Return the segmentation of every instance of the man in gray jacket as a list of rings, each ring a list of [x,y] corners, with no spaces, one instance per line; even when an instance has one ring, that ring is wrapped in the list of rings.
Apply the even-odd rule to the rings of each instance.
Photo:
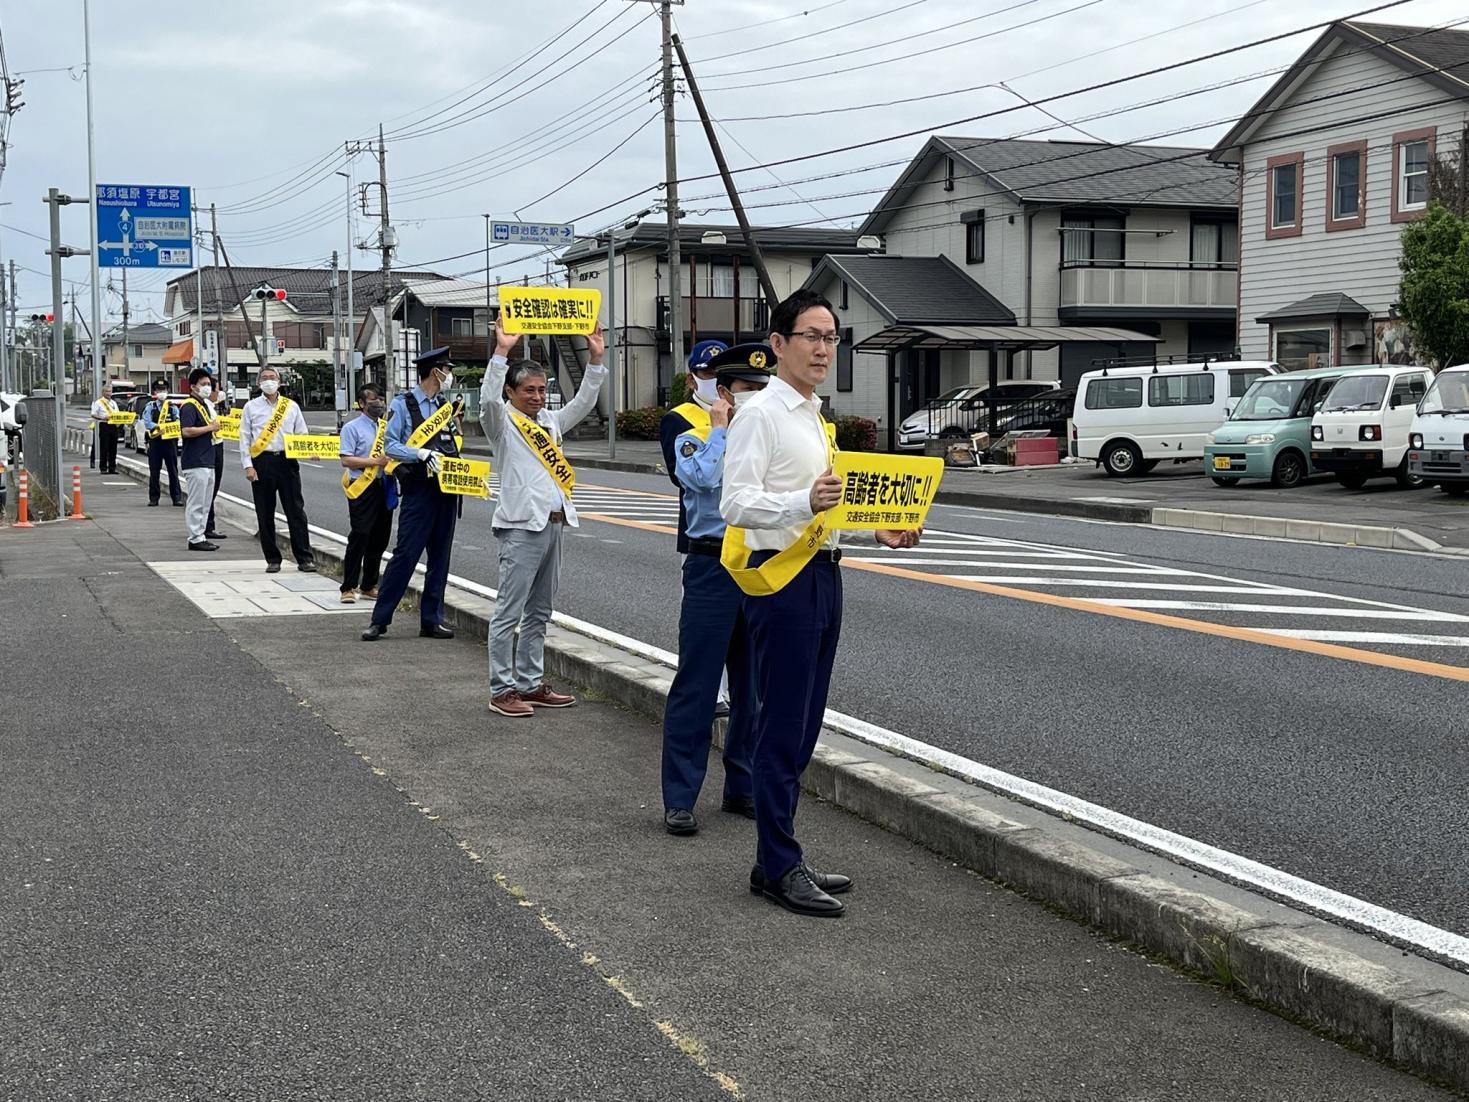
[[[588,338],[590,357],[582,384],[574,398],[560,411],[546,410],[546,370],[534,361],[506,359],[521,338],[505,334],[501,320],[496,320],[496,348],[481,386],[480,422],[491,442],[500,490],[491,527],[499,543],[499,580],[496,610],[489,628],[490,710],[506,717],[531,717],[534,707],[568,707],[576,698],[555,692],[543,679],[544,636],[558,586],[562,526],[579,526],[572,498],[576,475],[561,450],[562,436],[591,412],[608,370],[601,364],[606,344],[599,326]]]

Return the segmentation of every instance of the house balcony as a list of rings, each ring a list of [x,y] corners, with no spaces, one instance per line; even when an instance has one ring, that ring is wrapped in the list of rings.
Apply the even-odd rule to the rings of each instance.
[[[1061,266],[1058,316],[1065,321],[1102,318],[1177,318],[1201,320],[1232,320],[1237,313],[1237,273],[1235,264],[1196,265],[1130,264],[1102,266],[1072,263]]]
[[[429,348],[448,347],[451,360],[461,362],[475,361],[486,362],[490,354],[487,337],[483,334],[474,336],[453,332],[448,325],[434,327],[432,343],[425,346],[425,351]]]
[[[714,338],[729,340],[737,334],[741,340],[764,340],[768,331],[769,312],[763,301],[743,297],[738,300],[738,325],[736,329],[736,300],[732,298],[700,297],[683,297],[681,319],[686,336],[697,334],[699,339]],[[660,296],[658,300],[657,328],[661,337],[669,331],[668,314],[668,296]]]

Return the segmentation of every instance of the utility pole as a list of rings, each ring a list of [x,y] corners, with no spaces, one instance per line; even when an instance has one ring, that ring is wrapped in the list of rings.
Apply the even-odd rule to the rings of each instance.
[[[487,213],[483,216],[485,220],[485,293],[487,334],[486,369],[488,370],[489,360],[493,358],[496,340],[495,335],[495,326],[491,318],[490,252],[491,248],[491,215]]]
[[[669,322],[671,334],[671,372],[676,375],[684,367],[681,260],[678,234],[680,214],[679,206],[675,116],[675,90],[673,64],[672,0],[661,0],[663,96],[665,140],[665,160],[669,271]]]
[[[14,382],[19,384],[20,374],[19,336],[17,326],[17,288],[16,261],[12,258],[9,262],[9,292],[7,298],[9,306],[9,331],[15,346]],[[17,391],[21,390],[17,384]]]
[[[334,406],[336,410],[339,431],[345,419],[345,411],[348,405],[344,401],[348,387],[344,384],[342,349],[342,330],[341,289],[339,271],[339,254],[337,250],[333,250],[331,262],[331,272],[333,339],[334,387],[335,391]]]
[[[91,337],[93,372],[93,397],[99,397],[103,372],[101,339],[100,262],[95,212],[89,211],[91,255]],[[95,199],[97,186],[95,163],[95,144],[93,114],[93,90],[89,0],[83,0],[87,136],[89,203]]]
[[[8,343],[8,322],[9,312],[7,307],[8,295],[2,266],[0,266],[0,392],[8,393],[13,392],[10,357]],[[7,455],[0,444],[0,461]]]
[[[218,231],[216,205],[212,202],[210,207],[211,227],[211,255],[213,272],[213,285],[216,331],[216,349],[219,377],[222,385],[228,376],[227,336],[220,299],[221,293],[219,278],[221,243]],[[202,311],[202,294],[201,297],[201,330],[205,323]],[[247,375],[247,371],[242,366],[242,374]]]
[[[123,376],[130,379],[130,360],[128,344],[129,316],[129,305],[127,281],[127,268],[124,267],[122,273],[122,293],[123,297],[122,316],[122,336]]]
[[[390,343],[387,339],[391,332],[390,307],[392,295],[391,284],[391,253],[394,242],[389,217],[388,188],[386,165],[386,151],[383,127],[380,123],[378,146],[381,227],[380,236],[385,352],[389,349]],[[396,364],[392,362],[390,353],[385,356],[385,382],[388,393],[392,394],[395,384]]]

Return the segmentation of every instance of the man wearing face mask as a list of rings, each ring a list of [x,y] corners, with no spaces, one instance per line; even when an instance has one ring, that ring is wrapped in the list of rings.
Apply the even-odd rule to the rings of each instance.
[[[725,773],[722,810],[754,819],[751,765],[757,696],[742,605],[743,593],[720,561],[725,526],[720,509],[726,431],[739,406],[766,387],[774,355],[768,344],[747,343],[716,353],[706,364],[715,375],[716,398],[707,411],[708,425],[692,425],[675,438],[673,471],[680,486],[683,520],[679,531],[685,550],[679,630],[679,665],[668,695],[663,724],[662,786],[665,830],[674,835],[691,835],[699,829],[694,809],[707,769],[715,711],[722,673],[728,672],[730,712],[723,757]]]
[[[166,466],[171,499],[174,505],[182,507],[184,503],[179,483],[178,464],[178,444],[173,440],[162,439],[161,424],[176,416],[169,404],[167,384],[161,379],[153,387],[151,401],[144,407],[143,420],[146,433],[149,469],[148,506],[158,507],[161,494],[160,472]]]
[[[364,598],[377,599],[382,556],[390,539],[393,511],[397,503],[396,481],[384,473],[390,460],[386,453],[387,406],[377,385],[368,384],[358,391],[358,404],[361,414],[343,426],[340,438],[341,465],[344,469],[342,485],[348,500],[350,532],[344,559],[341,600],[345,604],[356,602],[359,590]]]
[[[706,340],[697,343],[690,352],[687,365],[693,389],[690,399],[670,410],[660,420],[660,441],[665,467],[670,479],[680,491],[680,509],[678,547],[680,553],[687,553],[686,519],[681,493],[683,486],[676,474],[677,454],[675,444],[679,435],[695,427],[707,429],[710,423],[709,410],[718,399],[716,372],[708,365],[711,360],[729,347],[719,340]]]
[[[214,434],[219,427],[211,400],[213,388],[207,370],[197,367],[188,375],[192,395],[181,404],[179,411],[182,441],[182,464],[186,496],[186,519],[189,551],[210,552],[218,550],[218,546],[206,539],[207,521],[215,481],[214,462]]]
[[[263,366],[258,374],[261,395],[249,401],[242,409],[239,442],[241,460],[252,491],[259,530],[258,534],[268,573],[280,572],[282,557],[277,541],[275,521],[277,498],[286,515],[292,552],[300,572],[314,572],[316,568],[302,492],[298,461],[285,455],[285,435],[306,435],[309,430],[298,405],[290,399],[279,394],[280,380],[275,367]]]
[[[442,622],[452,543],[462,498],[442,491],[438,482],[440,456],[458,457],[457,431],[463,403],[450,400],[445,392],[453,383],[453,367],[447,346],[428,351],[416,359],[419,385],[396,395],[389,408],[384,447],[389,463],[385,473],[396,475],[402,498],[397,541],[387,569],[382,576],[370,626],[360,635],[363,641],[376,641],[386,633],[421,555],[427,552],[426,571],[420,602],[420,636],[435,639],[453,639],[454,631]]]

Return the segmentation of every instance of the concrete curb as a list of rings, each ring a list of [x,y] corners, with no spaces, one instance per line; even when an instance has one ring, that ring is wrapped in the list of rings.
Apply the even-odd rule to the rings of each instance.
[[[1169,508],[1154,508],[1150,523],[1160,526],[1349,546],[1435,552],[1446,550],[1442,545],[1409,529],[1389,526],[1359,525]]]
[[[803,781],[807,790],[849,811],[1148,951],[1409,1071],[1469,1092],[1469,976],[1106,837],[827,728]],[[594,694],[651,717],[661,717],[673,671],[665,664],[554,623],[547,633],[546,654],[549,675],[586,686]],[[455,629],[475,639],[486,639],[493,601],[450,585],[445,617]],[[342,547],[316,545],[318,564],[339,573]],[[147,475],[134,460],[119,464],[135,480]],[[223,499],[219,506],[239,518],[245,511]]]
[[[940,489],[935,498],[935,503],[981,509],[989,509],[1139,524],[1151,523],[1153,510],[1151,506],[1063,499],[1055,500],[1030,497],[1019,494],[977,494],[969,492]]]

